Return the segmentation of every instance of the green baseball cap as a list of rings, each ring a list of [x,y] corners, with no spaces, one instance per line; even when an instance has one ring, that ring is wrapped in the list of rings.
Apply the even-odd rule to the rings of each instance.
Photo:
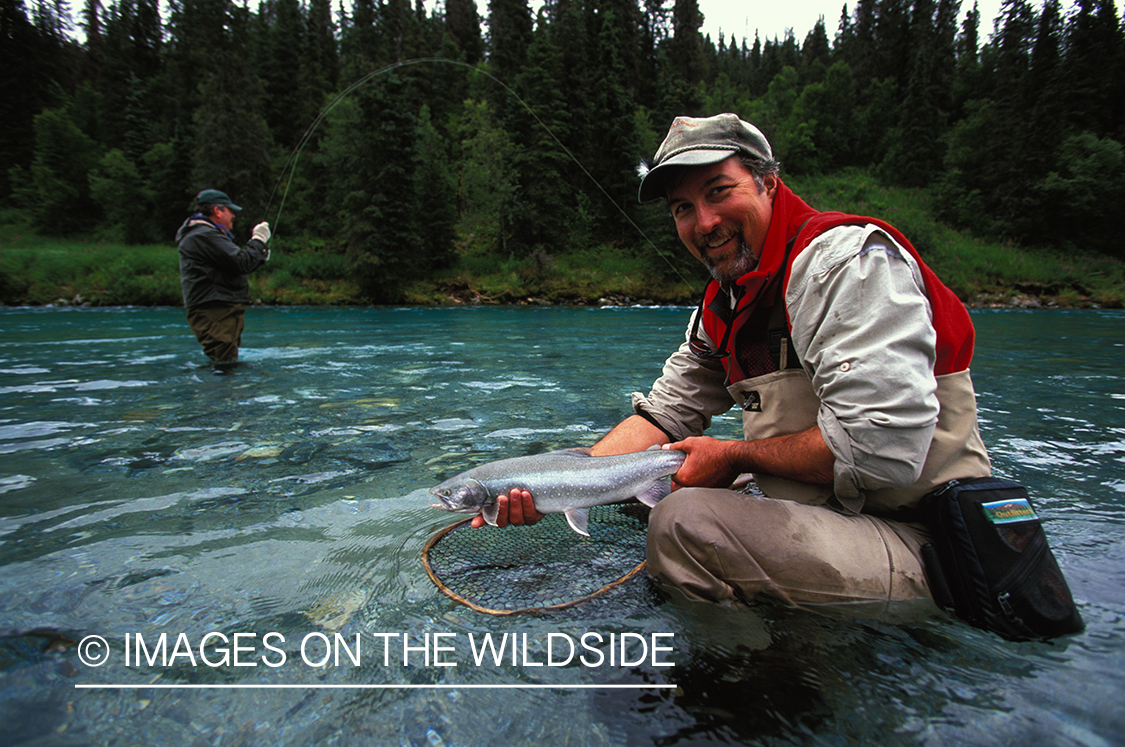
[[[771,147],[763,134],[754,126],[742,120],[735,114],[725,113],[706,118],[678,117],[674,120],[665,139],[655,154],[651,168],[643,175],[638,195],[640,202],[645,202],[665,196],[666,180],[671,166],[696,166],[713,164],[741,152],[759,160],[768,161],[773,159]]]
[[[212,189],[204,189],[196,197],[197,204],[205,204],[222,205],[227,207],[234,211],[241,211],[241,207],[234,204],[226,194],[220,191]]]

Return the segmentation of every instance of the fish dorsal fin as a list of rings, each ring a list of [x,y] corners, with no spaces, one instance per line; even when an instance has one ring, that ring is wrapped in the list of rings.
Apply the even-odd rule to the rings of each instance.
[[[591,456],[591,447],[572,447],[567,449],[556,450],[548,453],[555,455],[568,456],[581,458]]]
[[[653,507],[671,492],[670,479],[666,478],[656,481],[649,487],[636,496],[637,500],[649,507]]]
[[[588,509],[584,508],[574,508],[564,512],[569,524],[574,531],[584,536],[589,536],[588,529]]]

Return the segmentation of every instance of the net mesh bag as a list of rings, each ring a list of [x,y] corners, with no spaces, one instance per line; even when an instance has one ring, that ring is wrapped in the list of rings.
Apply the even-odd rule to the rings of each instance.
[[[447,596],[478,611],[499,616],[568,608],[598,596],[627,581],[643,569],[648,508],[637,502],[591,507],[589,517],[589,538],[572,531],[562,514],[550,514],[535,525],[502,529],[472,529],[470,517],[436,532],[422,549],[421,560],[430,578]]]

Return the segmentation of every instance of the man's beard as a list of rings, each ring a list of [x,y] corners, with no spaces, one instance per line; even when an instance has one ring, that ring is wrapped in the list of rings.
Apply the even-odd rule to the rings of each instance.
[[[715,279],[725,285],[732,285],[745,274],[754,270],[758,265],[759,259],[745,242],[744,238],[741,233],[737,233],[737,246],[734,256],[728,259],[724,259],[722,268],[716,264],[712,256],[707,249],[708,245],[716,238],[720,238],[724,229],[720,228],[708,235],[696,241],[696,247],[703,261]]]

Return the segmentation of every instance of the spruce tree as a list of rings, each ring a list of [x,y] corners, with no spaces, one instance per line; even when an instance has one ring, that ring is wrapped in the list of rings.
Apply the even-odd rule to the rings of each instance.
[[[29,168],[34,152],[35,135],[34,118],[48,102],[46,70],[40,65],[39,54],[48,42],[28,18],[23,0],[0,0],[0,67],[4,72],[0,76],[0,186],[0,204],[7,202],[11,195],[12,186],[8,179],[10,168]]]
[[[468,64],[475,65],[484,58],[485,47],[480,25],[480,19],[474,0],[445,0],[445,30],[461,54],[461,59]]]
[[[263,111],[273,139],[286,151],[290,151],[297,146],[306,127],[316,115],[320,101],[309,88],[307,69],[309,60],[305,37],[305,21],[298,0],[269,0],[260,6],[260,11],[268,22],[264,32],[262,55],[256,70],[264,85]]]
[[[417,210],[425,212],[425,219],[417,221],[417,251],[418,269],[429,272],[449,265],[453,259],[456,215],[456,185],[450,165],[448,142],[431,119],[429,107],[423,104],[418,116],[414,141],[412,178],[413,182],[413,200]]]
[[[633,214],[636,201],[636,165],[642,154],[638,148],[634,116],[636,107],[631,83],[634,78],[629,67],[629,50],[635,48],[630,42],[632,0],[617,0],[605,3],[598,17],[600,24],[596,41],[597,63],[594,79],[598,81],[593,107],[598,115],[589,129],[588,139],[596,148],[590,161],[592,172],[600,187],[597,204],[603,207],[596,213],[602,217],[599,227],[601,234],[623,242],[630,238],[630,227],[626,217]]]
[[[528,49],[532,41],[532,16],[527,0],[489,0],[488,41],[488,57],[490,66],[497,77],[509,85],[513,83],[526,63]]]
[[[216,188],[229,193],[244,209],[244,216],[263,216],[274,177],[271,162],[273,142],[264,113],[262,84],[251,67],[248,51],[251,22],[248,11],[227,5],[223,9],[227,14],[225,20],[207,19],[207,25],[217,25],[224,30],[219,39],[223,44],[212,52],[217,62],[209,62],[206,57],[193,55],[202,68],[212,71],[200,80],[199,103],[192,112],[192,179],[197,189]],[[250,228],[257,219],[249,217],[235,227],[247,235]]]
[[[806,83],[817,82],[822,80],[831,61],[831,51],[825,27],[823,15],[806,36],[801,48],[801,65],[800,70],[802,81]]]
[[[696,89],[703,78],[704,72],[703,39],[701,32],[703,17],[698,6],[698,0],[674,0],[672,15],[672,36],[669,47],[668,64],[671,70],[672,79],[678,84],[674,95],[681,114],[699,114],[701,102]]]
[[[857,0],[854,10],[854,18],[849,28],[850,34],[845,37],[846,44],[840,52],[842,58],[852,69],[855,76],[856,85],[859,90],[866,90],[872,80],[882,76],[878,63],[876,40],[877,0]]]
[[[336,25],[332,15],[331,0],[310,0],[307,10],[305,35],[306,43],[307,63],[312,86],[320,92],[321,99],[336,89],[339,75],[339,60],[336,35]],[[324,100],[317,100],[318,109]]]
[[[100,157],[98,144],[76,124],[74,103],[71,99],[68,106],[46,110],[35,117],[35,149],[28,176],[19,180],[25,205],[30,210],[35,227],[47,235],[66,236],[92,229],[100,216],[97,205],[90,196],[88,176]]]
[[[1077,10],[1068,27],[1066,64],[1067,92],[1066,100],[1070,126],[1078,130],[1088,130],[1099,136],[1114,134],[1125,134],[1125,123],[1121,120],[1125,112],[1125,80],[1125,51],[1121,19],[1112,0],[1075,0]]]
[[[557,20],[554,25],[541,22],[536,29],[526,65],[515,82],[515,87],[523,103],[508,99],[509,114],[500,124],[510,135],[508,150],[508,165],[512,170],[512,193],[501,196],[512,219],[501,214],[502,237],[508,252],[530,256],[538,247],[546,251],[564,243],[562,227],[572,225],[575,219],[573,207],[576,185],[571,173],[573,166],[565,149],[565,143],[575,141],[572,128],[578,126],[576,112],[571,98],[573,78],[568,78],[560,35],[571,43],[581,43],[567,33],[582,31],[581,19],[573,5],[554,8],[554,13],[566,15],[567,21]]]

